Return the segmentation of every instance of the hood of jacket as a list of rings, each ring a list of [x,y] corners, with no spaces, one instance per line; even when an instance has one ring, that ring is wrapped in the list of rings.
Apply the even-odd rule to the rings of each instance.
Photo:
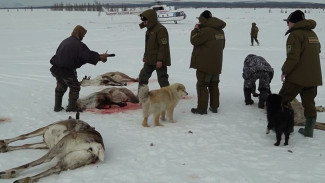
[[[199,27],[201,28],[206,27],[210,27],[216,29],[222,29],[226,27],[226,23],[220,19],[219,19],[215,17],[209,18],[207,19],[202,16],[200,16],[199,19],[200,23]]]
[[[314,20],[308,19],[310,20],[303,20],[296,23],[295,24],[292,28],[288,30],[285,34],[286,35],[290,33],[295,30],[300,29],[311,30],[315,28],[317,24]]]
[[[87,31],[83,26],[79,25],[77,25],[73,30],[71,34],[71,36],[73,36],[79,39],[80,40],[82,40],[85,35],[87,32]]]
[[[155,10],[151,9],[149,9],[140,14],[140,17],[144,17],[148,19],[148,24],[146,25],[145,26],[143,22],[139,24],[139,25],[141,29],[145,27],[150,28],[157,24],[158,22],[157,14]]]

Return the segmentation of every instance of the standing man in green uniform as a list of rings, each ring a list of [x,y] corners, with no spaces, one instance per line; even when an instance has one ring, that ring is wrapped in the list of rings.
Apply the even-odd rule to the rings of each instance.
[[[144,64],[142,69],[139,75],[139,87],[142,85],[147,85],[150,77],[151,77],[153,71],[156,71],[158,80],[160,87],[170,86],[169,85],[167,70],[167,66],[171,66],[168,31],[163,25],[158,22],[157,15],[156,11],[152,9],[148,9],[141,14],[140,15],[142,22],[139,26],[142,30],[145,26],[147,29],[145,36],[145,51],[143,56],[143,60]]]
[[[317,113],[315,107],[315,102],[314,100],[317,95],[317,87],[322,85],[322,77],[319,52],[320,54],[320,44],[317,35],[313,30],[316,26],[316,22],[310,19],[306,20],[303,12],[299,10],[295,10],[286,20],[289,28],[285,35],[289,34],[286,45],[287,53],[286,61],[284,63],[282,67],[282,73],[281,78],[283,82],[283,85],[279,93],[282,97],[282,102],[286,107],[299,93],[301,98],[304,109],[304,116],[306,117],[305,128],[299,129],[299,133],[303,134],[306,137],[313,137],[313,132],[316,121]]]
[[[197,102],[197,107],[191,109],[191,112],[195,114],[207,114],[208,103],[210,98],[210,109],[213,113],[217,113],[219,105],[219,90],[218,86],[219,82],[219,75],[221,74],[223,57],[223,52],[225,45],[225,37],[223,29],[227,25],[224,21],[212,16],[211,11],[206,10],[202,12],[199,18],[199,23],[195,25],[194,29],[192,31],[190,40],[193,47],[192,55],[191,59],[190,68],[196,69],[197,84],[196,85],[198,101]]]
[[[258,34],[259,30],[258,27],[257,27],[255,22],[252,23],[251,31],[250,36],[251,34],[251,46],[255,45],[254,44],[254,39],[255,41],[259,47],[259,41],[257,39]]]

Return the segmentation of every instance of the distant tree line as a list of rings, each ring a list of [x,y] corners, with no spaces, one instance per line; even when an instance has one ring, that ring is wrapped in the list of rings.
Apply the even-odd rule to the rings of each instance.
[[[59,3],[55,3],[54,5],[49,8],[53,11],[103,11],[102,8],[103,7],[108,10],[111,11],[118,11],[119,9],[126,10],[127,10],[127,6],[123,4],[121,5],[115,6],[117,5],[111,6],[107,3],[106,4],[96,3],[90,4],[92,3],[84,4],[74,4],[66,3],[68,4]]]

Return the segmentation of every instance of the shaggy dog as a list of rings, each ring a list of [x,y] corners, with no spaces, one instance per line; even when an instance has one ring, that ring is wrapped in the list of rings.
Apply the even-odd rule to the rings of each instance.
[[[139,100],[142,105],[143,111],[143,116],[144,118],[142,124],[145,127],[149,127],[148,122],[148,118],[150,114],[153,114],[155,120],[154,124],[156,125],[154,126],[162,126],[159,122],[159,118],[160,116],[161,120],[166,120],[165,116],[166,112],[169,120],[169,122],[175,122],[173,118],[173,115],[174,109],[182,97],[188,95],[188,94],[184,85],[179,83],[177,83],[158,89],[149,91],[148,85],[144,85],[140,87],[138,97],[139,95]]]
[[[98,76],[93,79],[90,79],[90,76],[85,76],[80,83],[81,86],[98,86],[103,85],[120,86],[126,86],[127,84],[127,82],[138,82],[138,80],[137,78],[133,78],[121,72],[117,72],[117,71],[115,72],[109,72]]]
[[[125,102],[138,103],[139,103],[139,101],[134,93],[128,89],[123,87],[111,87],[102,90],[98,92],[93,93],[85,97],[77,99],[77,106],[81,109],[83,110],[88,109],[92,109],[96,108],[99,109],[103,109],[108,105],[110,109],[111,105],[117,105],[121,107],[125,106],[128,104]]]
[[[21,172],[33,167],[50,161],[53,159],[59,160],[55,166],[36,175],[35,176],[27,177],[15,181],[15,183],[30,183],[35,182],[41,178],[56,173],[70,169],[75,169],[95,162],[98,160],[103,161],[104,159],[105,149],[102,137],[95,129],[85,122],[78,119],[78,114],[76,119],[62,120],[31,132],[11,139],[0,140],[0,152],[6,152],[21,149],[49,149],[48,153],[36,160],[21,166],[0,172],[0,179],[16,178]],[[43,135],[43,142],[32,144],[27,144],[19,146],[9,146],[9,144],[16,141]]]
[[[288,145],[289,137],[290,133],[293,132],[294,122],[294,113],[292,109],[290,107],[286,106],[282,106],[282,98],[280,95],[276,94],[269,94],[267,98],[266,103],[267,119],[268,123],[267,128],[267,134],[269,133],[271,129],[275,131],[276,135],[276,141],[275,146],[279,146],[281,139],[282,134],[286,135],[285,136],[285,141],[284,145]]]

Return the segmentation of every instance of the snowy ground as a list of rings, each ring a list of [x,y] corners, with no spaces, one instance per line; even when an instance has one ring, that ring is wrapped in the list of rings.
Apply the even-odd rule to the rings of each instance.
[[[282,20],[288,16],[279,9],[257,9],[210,9],[213,15],[226,21],[226,47],[224,53],[224,64],[220,85],[220,106],[218,114],[209,113],[204,116],[195,115],[190,112],[191,107],[196,107],[195,70],[189,68],[192,47],[189,41],[191,31],[197,21],[196,17],[205,9],[182,9],[188,14],[187,19],[177,24],[169,23],[163,24],[169,29],[172,64],[169,68],[170,82],[182,82],[187,88],[190,97],[180,101],[174,115],[176,124],[164,123],[164,127],[155,127],[145,128],[141,126],[141,109],[108,114],[97,112],[83,112],[80,118],[93,126],[103,135],[106,148],[106,158],[104,162],[51,176],[40,180],[41,183],[103,182],[128,183],[237,183],[263,183],[285,182],[318,183],[324,181],[325,158],[324,131],[315,130],[314,138],[305,138],[298,133],[298,126],[292,135],[288,146],[274,147],[275,133],[265,135],[265,129],[267,124],[265,111],[257,108],[256,104],[252,106],[245,106],[242,91],[243,80],[241,76],[244,57],[251,53],[263,56],[275,68],[275,76],[271,85],[273,92],[278,92],[281,87],[280,70],[285,59],[286,25]],[[49,72],[50,65],[49,61],[61,41],[69,36],[75,25],[80,24],[89,30],[84,41],[91,49],[102,53],[106,51],[117,54],[106,63],[100,63],[96,66],[85,65],[78,70],[79,80],[85,75],[95,76],[117,70],[136,78],[142,66],[142,59],[144,44],[144,30],[139,29],[140,20],[136,15],[100,16],[95,12],[54,12],[47,10],[21,11],[11,10],[0,10],[1,33],[0,38],[0,117],[11,118],[10,122],[0,123],[0,139],[10,138],[36,129],[60,120],[66,119],[74,113],[61,112],[53,113],[55,80]],[[25,150],[0,154],[0,171],[21,165],[36,159],[45,154],[47,150]],[[325,39],[325,27],[324,22],[325,14],[324,10],[309,10],[305,17],[315,19],[319,23],[315,30],[324,45]],[[260,30],[259,35],[261,46],[250,47],[250,30],[252,22],[256,22]],[[33,175],[45,168],[53,166],[54,162],[22,172],[20,178]],[[325,105],[325,87],[319,87],[316,105]],[[83,87],[80,93],[81,97],[105,87]],[[149,85],[152,90],[159,86],[154,72]],[[319,112],[317,121],[325,122],[325,114]],[[322,69],[325,73],[324,64],[325,58],[324,50],[321,54]],[[126,86],[136,93],[137,83]],[[1,180],[0,183],[9,183],[15,180]],[[62,104],[67,105],[67,93]],[[41,139],[37,138],[27,141],[32,143]],[[153,125],[153,119],[149,118],[149,125]]]

